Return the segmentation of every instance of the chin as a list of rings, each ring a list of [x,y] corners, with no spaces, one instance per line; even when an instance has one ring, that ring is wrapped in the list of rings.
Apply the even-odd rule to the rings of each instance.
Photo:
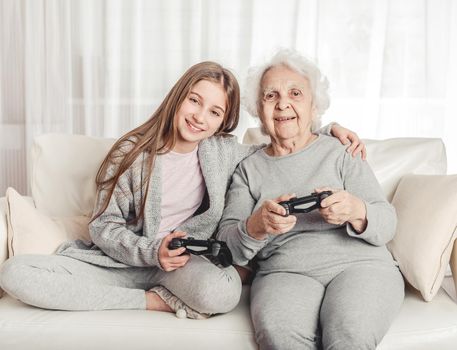
[[[188,142],[199,142],[207,137],[206,136],[206,135],[202,133],[203,134],[193,134],[187,133],[183,135],[183,139],[184,139]]]
[[[300,136],[299,135],[297,132],[285,132],[283,133],[277,134],[278,138],[285,141],[294,139]]]

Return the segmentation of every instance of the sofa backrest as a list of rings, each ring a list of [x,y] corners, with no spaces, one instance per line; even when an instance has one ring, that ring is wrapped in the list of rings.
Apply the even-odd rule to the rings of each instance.
[[[50,216],[67,217],[84,215],[91,216],[96,195],[95,178],[98,168],[115,140],[78,135],[60,134],[46,134],[36,138],[32,147],[31,158],[31,188],[36,207],[43,213]],[[390,201],[401,177],[407,173],[426,174],[446,174],[446,156],[444,144],[440,139],[418,138],[398,138],[385,140],[365,140],[368,152],[368,160]],[[268,141],[257,128],[247,130],[244,139],[244,143],[262,143]]]
[[[41,212],[49,216],[60,217],[68,217],[84,215],[91,216],[95,200],[96,190],[95,181],[96,173],[104,158],[115,141],[115,139],[89,137],[89,136],[65,134],[46,134],[35,138],[31,151],[31,190],[35,205]]]
[[[401,177],[406,174],[442,175],[446,174],[447,164],[445,148],[444,144],[441,139],[435,138],[394,138],[383,140],[374,140],[364,139],[367,149],[367,159],[383,189],[385,194],[389,201],[391,201]],[[243,143],[252,144],[269,143],[269,138],[261,133],[259,128],[249,128],[244,136]]]

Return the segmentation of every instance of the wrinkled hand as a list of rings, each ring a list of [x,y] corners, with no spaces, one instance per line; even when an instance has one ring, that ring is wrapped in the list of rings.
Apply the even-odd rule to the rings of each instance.
[[[184,238],[186,235],[186,233],[180,231],[176,231],[171,233],[164,237],[158,251],[158,259],[163,270],[169,272],[177,269],[184,266],[190,258],[189,254],[180,255],[186,251],[186,248],[184,247],[172,250],[167,247],[173,238]]]
[[[331,130],[332,135],[338,138],[343,145],[349,145],[346,150],[349,153],[354,157],[359,153],[361,153],[362,159],[366,160],[367,153],[365,144],[362,142],[356,133],[337,124],[333,124]]]
[[[286,210],[277,203],[296,197],[295,194],[286,194],[272,200],[268,200],[262,203],[262,206],[259,208],[248,218],[246,226],[249,235],[254,238],[260,240],[265,239],[269,233],[270,234],[279,235],[290,231],[295,225],[297,220],[296,216],[290,215],[285,218]]]
[[[359,198],[344,190],[333,189],[325,187],[315,189],[316,192],[329,191],[333,191],[332,195],[322,200],[319,212],[326,222],[336,225],[342,225],[349,222],[356,232],[361,233],[365,230],[367,223],[365,203]]]

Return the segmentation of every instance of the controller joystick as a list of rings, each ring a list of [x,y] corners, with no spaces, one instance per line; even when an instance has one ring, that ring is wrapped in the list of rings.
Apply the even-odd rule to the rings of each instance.
[[[320,204],[322,200],[328,197],[334,193],[331,191],[324,191],[318,193],[314,191],[311,195],[303,197],[293,198],[287,201],[283,201],[278,203],[280,205],[284,207],[286,211],[286,216],[295,213],[307,213],[311,211],[322,207]],[[305,207],[302,207],[310,203],[315,203]]]
[[[202,240],[197,240],[191,237],[187,238],[173,238],[169,245],[169,249],[177,249],[181,247],[185,247],[187,252],[196,255],[202,255],[212,257],[219,263],[224,267],[230,266],[233,260],[231,252],[225,242],[214,239]],[[202,247],[207,249],[197,249]]]
[[[214,242],[211,246],[211,250],[212,256],[217,257],[219,254],[221,247],[221,246],[218,242]]]

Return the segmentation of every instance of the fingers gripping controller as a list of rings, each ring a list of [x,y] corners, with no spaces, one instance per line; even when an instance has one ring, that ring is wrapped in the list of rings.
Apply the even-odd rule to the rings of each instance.
[[[169,249],[177,249],[181,247],[185,247],[188,252],[195,255],[203,255],[212,257],[223,266],[226,267],[230,266],[232,263],[232,255],[228,247],[225,242],[213,239],[203,240],[197,240],[190,237],[186,239],[182,238],[173,238],[169,245]],[[202,247],[207,249],[194,249],[196,248],[200,248]]]
[[[315,192],[308,196],[296,198],[286,201],[279,202],[279,204],[285,208],[286,212],[286,216],[295,213],[307,213],[311,211],[322,207],[320,204],[322,200],[332,195],[332,191],[324,191],[319,193]],[[309,203],[315,203],[311,205],[303,207],[305,205]]]

